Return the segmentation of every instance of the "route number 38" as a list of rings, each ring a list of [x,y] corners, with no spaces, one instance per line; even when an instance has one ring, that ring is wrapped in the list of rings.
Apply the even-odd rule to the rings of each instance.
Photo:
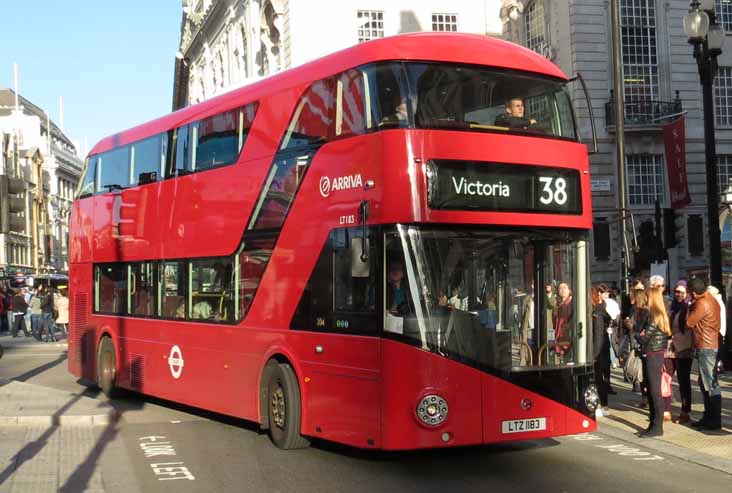
[[[564,178],[539,177],[539,181],[543,186],[539,199],[542,204],[547,205],[553,205],[551,204],[562,206],[566,204],[568,197],[566,189],[568,184]]]

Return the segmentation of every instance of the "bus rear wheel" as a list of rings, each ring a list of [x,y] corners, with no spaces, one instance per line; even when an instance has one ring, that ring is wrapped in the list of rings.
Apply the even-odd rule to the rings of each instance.
[[[309,444],[309,440],[300,434],[301,416],[301,400],[299,388],[296,376],[290,365],[285,363],[280,363],[275,366],[270,373],[267,389],[267,407],[269,426],[269,434],[272,441],[277,447],[284,450],[291,449],[306,448]]]
[[[116,389],[115,385],[116,375],[116,359],[114,345],[111,338],[104,336],[100,342],[97,357],[97,382],[102,391],[108,398],[112,398],[116,396]]]

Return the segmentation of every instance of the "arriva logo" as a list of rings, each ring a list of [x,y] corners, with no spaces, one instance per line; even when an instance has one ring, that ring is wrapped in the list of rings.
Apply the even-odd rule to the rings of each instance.
[[[353,175],[342,177],[336,177],[332,178],[326,177],[321,177],[319,185],[320,192],[323,197],[327,197],[334,191],[352,189],[362,187],[363,183],[361,175]]]
[[[479,181],[469,182],[462,176],[459,181],[452,177],[455,193],[463,195],[471,195],[502,197],[510,197],[510,187],[501,181],[497,183],[486,183]]]

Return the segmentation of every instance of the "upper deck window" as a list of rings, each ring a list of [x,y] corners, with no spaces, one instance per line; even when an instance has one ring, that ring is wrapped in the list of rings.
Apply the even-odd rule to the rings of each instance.
[[[94,194],[96,189],[97,175],[97,166],[98,156],[93,156],[87,159],[87,163],[84,175],[77,193],[77,198],[82,198]]]
[[[253,122],[257,107],[256,103],[218,114],[192,124],[195,154],[194,170],[202,170],[235,162],[238,157]]]
[[[564,86],[560,81],[512,72],[478,67],[430,63],[412,63],[406,65],[411,87],[414,94],[410,97],[414,112],[414,121],[417,128],[470,130],[475,131],[495,131],[556,137],[576,140],[576,131],[570,102]]]
[[[136,185],[154,181],[161,177],[162,163],[164,163],[167,147],[167,134],[160,134],[136,143],[132,145],[131,166],[131,184]]]
[[[104,153],[99,156],[98,167],[98,172],[101,172],[100,183],[100,191],[111,191],[114,189],[125,188],[130,185],[130,146],[125,146],[120,148]]]

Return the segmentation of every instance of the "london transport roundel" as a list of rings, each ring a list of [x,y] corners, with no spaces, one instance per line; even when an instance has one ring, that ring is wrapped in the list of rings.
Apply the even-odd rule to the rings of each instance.
[[[176,344],[171,348],[168,359],[168,364],[173,378],[178,379],[181,375],[183,370],[184,364],[184,360],[180,349]]]

